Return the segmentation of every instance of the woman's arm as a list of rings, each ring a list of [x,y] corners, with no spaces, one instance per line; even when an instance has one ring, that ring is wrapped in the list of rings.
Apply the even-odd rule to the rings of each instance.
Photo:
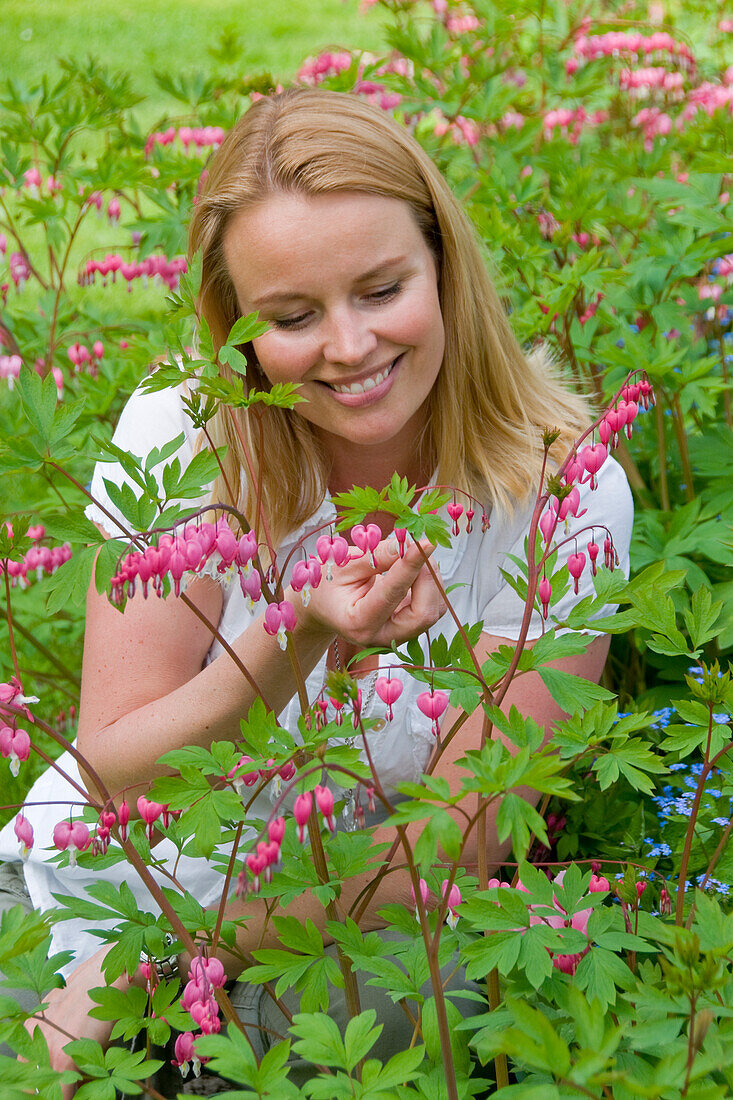
[[[228,654],[222,654],[202,668],[212,638],[210,631],[180,599],[135,596],[121,613],[91,586],[88,596],[78,747],[113,795],[125,787],[145,784],[162,771],[155,763],[167,751],[187,745],[209,745],[213,741],[238,737],[240,721],[254,701],[255,693]],[[333,582],[324,581],[312,594],[308,610],[290,589],[286,593],[299,615],[293,641],[303,674],[308,675],[338,633],[359,644],[384,644],[413,637],[437,621],[444,608],[415,545],[401,558],[387,540],[376,549],[377,571],[364,556],[335,571]],[[295,693],[298,687],[288,656],[281,651],[275,638],[265,633],[260,616],[231,645],[258,685],[268,705],[278,714]],[[219,586],[207,577],[193,581],[186,592],[208,621],[219,623],[223,597]]]

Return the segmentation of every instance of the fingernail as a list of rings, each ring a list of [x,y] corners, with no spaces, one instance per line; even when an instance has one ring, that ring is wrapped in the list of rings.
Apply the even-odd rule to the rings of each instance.
[[[387,541],[386,546],[386,550],[391,554],[396,555],[399,551],[399,547],[397,539],[392,535]]]

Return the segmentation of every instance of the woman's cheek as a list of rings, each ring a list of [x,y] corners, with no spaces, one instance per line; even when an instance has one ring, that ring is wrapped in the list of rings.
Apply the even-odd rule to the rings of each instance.
[[[309,346],[292,337],[285,339],[273,334],[273,338],[255,341],[253,346],[263,371],[271,383],[300,381],[312,364],[312,353]]]

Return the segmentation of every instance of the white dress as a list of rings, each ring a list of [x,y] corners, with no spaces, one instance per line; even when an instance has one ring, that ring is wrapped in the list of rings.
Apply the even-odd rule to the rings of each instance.
[[[514,574],[518,571],[508,555],[523,557],[524,545],[533,506],[532,501],[509,517],[493,511],[490,528],[482,533],[479,514],[475,517],[473,533],[454,536],[449,548],[438,547],[434,556],[446,586],[456,586],[449,596],[462,624],[482,622],[487,633],[512,640],[518,636],[525,606],[501,574],[502,568]],[[43,911],[55,906],[54,894],[86,896],[86,888],[100,878],[93,870],[58,866],[46,861],[56,853],[52,845],[53,828],[80,796],[51,768],[32,787],[24,813],[34,828],[35,846],[23,870],[34,907]],[[389,793],[401,781],[417,781],[426,768],[435,742],[429,721],[414,702],[426,685],[403,675],[404,691],[395,706],[393,722],[385,721],[386,706],[373,694],[365,715],[378,721],[370,737],[370,750],[381,781]],[[185,439],[177,453],[183,469],[192,458],[196,436],[176,390],[166,390],[151,394],[134,393],[122,413],[113,441],[121,448],[141,457],[184,432]],[[628,576],[633,504],[624,473],[616,462],[609,458],[599,473],[597,490],[581,486],[581,507],[588,510],[579,520],[570,519],[568,532],[595,524],[611,529],[623,572]],[[178,863],[177,878],[205,907],[218,900],[223,878],[202,860],[183,857]],[[100,941],[89,933],[87,920],[74,919],[54,925],[52,951],[74,951],[75,961],[63,970],[67,973],[96,950]],[[262,613],[264,601],[249,613],[238,582],[226,588],[219,630],[230,644]],[[280,546],[283,561],[294,543],[306,535],[304,551],[313,554],[320,526],[336,515],[328,495],[316,512]],[[120,465],[100,462],[94,472],[90,490],[109,512],[122,518],[107,494],[103,478],[121,484],[128,480]],[[133,889],[141,909],[156,913],[158,908],[124,861],[104,871],[104,877],[118,886],[123,880]],[[588,568],[581,578],[578,597],[571,588],[551,612],[563,619],[578,600],[594,592]],[[11,821],[0,833],[0,860],[18,860],[18,846]],[[320,694],[326,673],[325,655],[306,680],[310,701]],[[297,737],[298,700],[295,696],[280,715],[280,722]],[[88,506],[86,515],[113,535],[120,536],[113,522],[95,505]],[[431,631],[432,638],[442,632],[450,643],[457,630],[448,612]],[[165,838],[155,848],[156,858],[175,858],[177,852]],[[258,818],[268,817],[270,798],[263,792],[253,810]],[[79,782],[78,767],[67,752],[58,763]],[[528,638],[537,638],[543,631],[542,619],[534,612]],[[207,664],[224,652],[219,642],[214,640],[206,659]],[[379,658],[383,672],[400,662],[391,654]],[[558,567],[573,549],[572,542],[560,550]],[[609,605],[599,614],[611,614],[615,609]],[[171,885],[163,876],[156,876],[162,885]]]

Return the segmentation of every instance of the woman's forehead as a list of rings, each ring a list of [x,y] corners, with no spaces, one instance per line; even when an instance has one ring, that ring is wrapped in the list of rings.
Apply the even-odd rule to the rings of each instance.
[[[232,217],[224,237],[225,258],[232,278],[240,295],[244,292],[252,306],[276,295],[296,296],[311,291],[313,282],[327,281],[335,277],[366,281],[412,260],[424,258],[427,248],[410,207],[402,200],[357,191],[312,196],[278,193],[253,207],[241,210]]]

